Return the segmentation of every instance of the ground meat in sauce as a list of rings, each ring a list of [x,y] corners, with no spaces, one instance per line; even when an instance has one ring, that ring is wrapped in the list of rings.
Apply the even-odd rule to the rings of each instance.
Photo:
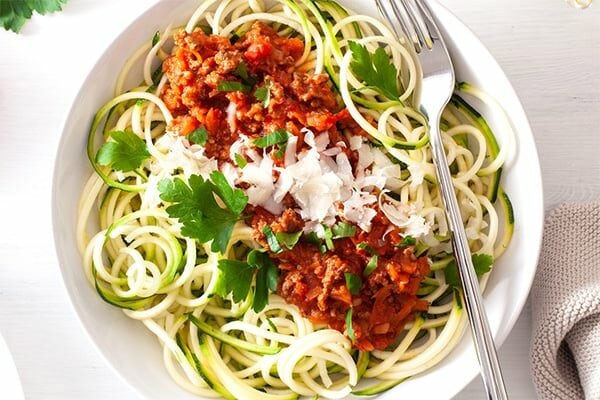
[[[302,148],[304,141],[303,128],[310,128],[316,134],[327,132],[332,146],[340,143],[351,164],[356,166],[357,154],[350,149],[344,132],[366,136],[350,115],[334,92],[329,77],[324,74],[308,74],[295,68],[304,51],[304,43],[298,39],[279,37],[274,29],[263,23],[257,22],[233,44],[228,38],[205,34],[199,29],[191,33],[180,31],[175,36],[176,51],[162,63],[168,82],[160,95],[174,117],[168,129],[184,137],[202,125],[209,132],[204,154],[218,160],[219,164],[230,161],[230,146],[242,134],[255,138],[283,128],[298,138],[298,150]],[[314,244],[301,239],[293,249],[272,255],[281,271],[277,292],[288,302],[297,305],[303,314],[314,322],[326,324],[342,332],[346,330],[345,318],[349,308],[353,309],[353,326],[356,348],[366,351],[385,348],[394,342],[407,322],[418,312],[427,310],[428,303],[417,299],[416,293],[420,283],[429,268],[427,258],[414,256],[412,247],[396,248],[402,239],[400,233],[374,205],[377,213],[369,233],[358,229],[354,237],[334,240],[335,250],[323,252]],[[267,249],[263,228],[268,225],[275,232],[293,233],[304,229],[305,223],[296,211],[294,199],[288,194],[281,202],[287,209],[278,217],[259,207],[248,206],[244,213],[251,216],[249,223],[254,229],[254,238]],[[359,294],[351,294],[344,281],[347,271],[363,278]],[[249,91],[218,91],[219,82],[238,81],[249,86]],[[378,256],[377,268],[365,278],[363,273],[372,256],[370,252],[358,246],[365,242]],[[258,87],[269,87],[270,101],[266,108],[253,94]],[[248,74],[254,83],[244,82],[236,71],[242,62],[246,66]],[[275,165],[281,165],[282,159],[274,159]]]
[[[287,301],[298,306],[304,315],[316,323],[325,323],[341,332],[346,329],[345,317],[349,309],[353,307],[353,328],[356,339],[355,346],[361,350],[384,349],[394,342],[403,329],[404,325],[411,320],[416,312],[426,311],[429,303],[417,299],[416,293],[423,278],[429,270],[427,257],[415,257],[411,246],[399,249],[397,245],[403,240],[396,228],[390,229],[390,222],[379,212],[374,219],[371,232],[358,231],[354,237],[334,240],[334,250],[323,253],[313,244],[301,241],[294,248],[271,256],[277,261],[281,273],[277,292]],[[295,211],[287,209],[279,218],[260,208],[255,208],[251,224],[255,229],[255,238],[267,248],[262,230],[267,224],[276,232],[297,232],[303,224]],[[345,275],[346,271],[361,277],[363,281],[359,294],[351,294],[346,285]],[[372,256],[370,252],[358,246],[363,242],[378,254],[377,268],[365,278],[363,273]]]

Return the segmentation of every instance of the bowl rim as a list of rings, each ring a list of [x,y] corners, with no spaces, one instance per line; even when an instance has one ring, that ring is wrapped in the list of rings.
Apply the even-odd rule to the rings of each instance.
[[[51,215],[54,248],[63,287],[69,299],[69,306],[76,316],[77,322],[96,351],[116,376],[141,398],[146,398],[142,391],[121,373],[105,351],[101,349],[97,342],[93,338],[92,333],[81,317],[79,312],[83,312],[77,304],[75,293],[70,288],[63,270],[65,262],[59,244],[61,225],[58,216],[59,187],[57,181],[58,172],[60,168],[61,156],[65,146],[66,138],[65,132],[72,116],[76,110],[79,102],[84,96],[83,89],[89,85],[100,60],[106,57],[110,50],[129,30],[133,25],[137,25],[163,3],[159,1],[145,6],[142,11],[114,35],[98,53],[93,64],[89,66],[73,100],[71,104],[63,114],[60,126],[61,135],[55,150],[53,168],[50,211]],[[501,347],[512,330],[521,313],[528,298],[536,272],[541,250],[544,221],[544,200],[543,183],[539,158],[534,136],[527,115],[520,99],[503,69],[485,45],[464,22],[438,0],[429,0],[433,13],[437,15],[441,13],[440,22],[444,26],[449,20],[466,32],[481,50],[481,54],[490,59],[505,81],[504,87],[512,97],[511,101],[521,114],[522,121],[515,133],[519,135],[524,135],[531,140],[531,147],[526,154],[534,159],[535,171],[529,171],[536,180],[539,195],[536,219],[542,222],[532,227],[534,239],[528,239],[529,248],[535,253],[534,259],[536,263],[532,267],[526,282],[527,292],[523,291],[523,295],[513,302],[514,306],[505,324],[501,325],[497,333],[493,335],[497,350]],[[462,372],[469,378],[464,380],[464,385],[459,385],[455,391],[450,389],[447,393],[452,397],[459,393],[479,374],[478,369],[469,368]],[[387,393],[393,395],[393,389]],[[381,398],[389,398],[384,394]],[[462,338],[458,343],[466,339]],[[513,120],[509,118],[512,124]]]

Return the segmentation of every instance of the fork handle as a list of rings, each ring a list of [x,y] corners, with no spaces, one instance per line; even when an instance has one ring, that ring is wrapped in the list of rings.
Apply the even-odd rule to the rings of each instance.
[[[464,302],[474,339],[477,356],[479,360],[484,385],[489,399],[496,400],[507,400],[508,398],[490,328],[484,309],[479,283],[473,265],[471,255],[450,173],[448,166],[439,128],[440,118],[440,113],[431,116],[429,129],[430,141],[441,194],[447,213],[447,218],[452,240],[452,244],[462,288],[464,293]]]

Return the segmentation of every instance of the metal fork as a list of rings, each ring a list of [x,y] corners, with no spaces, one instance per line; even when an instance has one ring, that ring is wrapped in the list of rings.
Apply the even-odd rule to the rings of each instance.
[[[484,385],[489,399],[498,400],[508,399],[489,324],[483,305],[479,284],[472,262],[471,256],[443,145],[439,127],[441,114],[451,97],[455,83],[454,69],[448,52],[429,6],[426,0],[375,0],[380,14],[387,19],[399,38],[403,37],[403,32],[413,45],[420,61],[423,77],[421,85],[420,110],[428,119],[429,129],[429,138],[443,201],[445,207],[452,240],[452,245],[464,294],[464,302],[470,322]]]

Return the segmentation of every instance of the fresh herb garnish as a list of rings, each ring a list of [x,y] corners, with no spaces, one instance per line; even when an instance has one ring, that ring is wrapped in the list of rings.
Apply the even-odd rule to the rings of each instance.
[[[378,255],[374,254],[370,259],[365,268],[363,272],[364,276],[368,276],[377,268],[378,262]]]
[[[416,244],[416,239],[413,237],[409,235],[406,236],[405,235],[399,245],[401,247],[403,247],[412,246]]]
[[[356,226],[346,222],[340,221],[333,225],[332,227],[333,239],[337,239],[347,237],[353,237],[356,233]]]
[[[355,295],[359,293],[361,288],[362,282],[361,278],[358,276],[354,274],[349,272],[345,272],[344,274],[346,285],[351,294]]]
[[[325,245],[323,244],[323,240],[320,238],[318,236],[315,232],[310,232],[304,236],[306,242],[310,243],[314,245],[318,248],[321,253],[325,253],[327,249]]]
[[[142,165],[143,161],[150,157],[148,150],[144,141],[132,132],[124,131],[113,131],[110,135],[112,139],[103,144],[96,155],[96,163],[103,166],[112,166],[113,169],[120,171],[127,172],[136,170]]]
[[[333,235],[333,233],[330,227],[328,226],[323,225],[324,233],[324,239],[327,249],[331,251],[334,250]]]
[[[290,133],[283,129],[279,129],[274,131],[271,133],[254,140],[253,143],[256,147],[262,148],[266,148],[275,145],[286,143],[290,137]]]
[[[486,273],[490,271],[493,263],[493,258],[491,255],[483,254],[473,254],[472,259],[473,265],[477,276],[479,277]],[[461,288],[460,280],[457,268],[456,261],[453,259],[448,265],[445,270],[446,283],[453,287],[457,288]]]
[[[373,254],[377,254],[377,253],[369,244],[365,242],[361,242],[358,246],[360,249],[364,250],[373,255]]]
[[[262,228],[262,232],[265,236],[268,245],[271,251],[276,254],[282,252],[283,250],[277,239],[275,234],[272,229],[269,225],[265,225],[263,229]]]
[[[293,249],[297,243],[302,234],[302,230],[294,233],[288,233],[280,232],[275,235],[278,242],[288,249],[289,250]]]
[[[235,71],[235,75],[236,75],[242,79],[243,83],[250,87],[254,85],[257,81],[255,79],[249,76],[246,62],[242,60],[237,66]]]
[[[234,81],[220,81],[217,86],[217,90],[223,92],[228,92],[239,91],[247,93],[251,90],[251,87],[247,85],[240,82]]]
[[[4,27],[5,30],[11,30],[14,32],[18,33],[27,20],[31,18],[34,11],[41,15],[51,13],[62,10],[62,6],[69,0],[11,0],[6,1],[0,1],[0,25]]]
[[[356,339],[353,328],[352,323],[352,318],[353,310],[354,309],[350,308],[347,313],[345,319],[347,335],[353,341],[357,340]]]
[[[166,210],[171,218],[177,218],[182,224],[181,233],[185,236],[199,240],[202,244],[212,240],[211,250],[225,253],[235,223],[241,218],[241,214],[249,199],[241,189],[232,189],[221,172],[215,171],[210,176],[212,182],[204,179],[198,175],[190,175],[187,185],[180,177],[173,180],[165,179],[159,182],[158,187],[160,194],[160,198],[164,201],[172,203]],[[215,196],[220,198],[227,208],[222,208],[218,205]]]
[[[271,82],[270,80],[266,80],[266,86],[262,86],[256,89],[254,96],[257,100],[261,102],[264,108],[266,108],[269,106],[271,98],[271,91],[270,93],[271,86]]]
[[[233,301],[239,303],[247,297],[255,270],[255,268],[244,261],[222,259],[218,261],[217,267],[221,276],[216,281],[214,292],[224,298],[230,293],[232,293]]]
[[[277,285],[279,277],[279,270],[267,253],[257,250],[252,250],[247,257],[247,263],[258,270],[256,277],[256,284],[252,308],[257,313],[263,310],[268,303],[268,299],[269,291],[273,292],[277,289]]]
[[[383,48],[379,47],[374,53],[370,53],[365,46],[353,41],[348,42],[352,55],[352,60],[350,64],[352,71],[356,78],[365,83],[370,87],[391,100],[397,100],[400,95],[398,88],[398,78],[397,80],[398,71]]]
[[[285,144],[276,145],[277,149],[274,154],[274,157],[277,159],[282,159],[285,154],[286,149],[287,147],[287,143],[283,143]]]
[[[241,155],[237,153],[233,156],[235,157],[235,161],[238,167],[243,169],[247,164],[247,160]]]
[[[187,136],[188,140],[193,143],[196,144],[203,146],[206,144],[208,137],[208,132],[204,126],[200,126],[200,127],[196,129]]]

